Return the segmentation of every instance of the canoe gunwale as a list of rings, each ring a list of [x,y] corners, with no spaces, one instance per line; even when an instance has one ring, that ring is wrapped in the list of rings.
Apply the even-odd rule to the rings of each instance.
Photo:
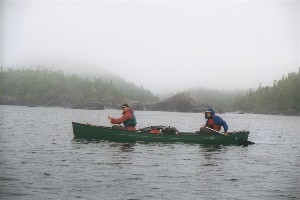
[[[241,131],[234,134],[234,137],[230,138],[220,133],[204,134],[197,134],[190,132],[181,132],[178,134],[154,134],[149,132],[139,131],[140,130],[134,131],[120,130],[114,129],[110,127],[82,123],[72,122],[74,138],[91,139],[97,139],[110,141],[114,142],[144,142],[148,143],[150,142],[173,143],[184,143],[207,144],[226,144],[241,145],[239,141],[240,139],[232,139],[236,137],[246,141],[248,140],[249,131]]]

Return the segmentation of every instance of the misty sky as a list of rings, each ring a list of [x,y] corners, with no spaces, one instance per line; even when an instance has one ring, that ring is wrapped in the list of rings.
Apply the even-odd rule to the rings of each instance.
[[[0,64],[5,67],[13,67],[20,68],[40,65],[52,69],[62,69],[66,72],[94,74],[104,69],[117,74],[129,81],[149,89],[154,93],[165,91],[174,91],[198,87],[224,89],[229,89],[257,87],[260,82],[264,85],[272,85],[274,79],[278,79],[290,72],[297,71],[300,64],[300,24],[299,15],[300,1],[168,1],[126,1],[0,1]]]

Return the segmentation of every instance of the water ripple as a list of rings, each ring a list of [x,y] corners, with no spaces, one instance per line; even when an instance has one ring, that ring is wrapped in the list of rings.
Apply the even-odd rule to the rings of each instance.
[[[235,146],[222,146],[187,144],[163,144],[157,143],[147,144],[139,143],[131,144],[92,140],[92,141],[73,139],[71,121],[99,124],[109,126],[106,115],[120,115],[118,110],[91,111],[56,108],[33,108],[14,106],[0,106],[0,198],[5,199],[100,199],[156,199],[282,199],[299,199],[300,161],[300,137],[298,131],[300,127],[300,117],[275,116],[246,114],[242,115],[232,114],[222,114],[232,130],[250,129],[250,140],[255,141],[255,145],[245,147]],[[167,125],[174,126],[183,131],[196,131],[204,121],[197,113],[177,113],[137,111],[136,115],[139,120],[139,126],[144,127],[163,122]]]

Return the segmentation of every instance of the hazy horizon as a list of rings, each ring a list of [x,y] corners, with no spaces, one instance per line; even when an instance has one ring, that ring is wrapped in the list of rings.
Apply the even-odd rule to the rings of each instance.
[[[57,70],[62,69],[65,73],[83,74],[95,74],[108,71],[121,77],[130,82],[150,90],[155,94],[200,87],[205,88],[226,89],[245,89],[257,87],[259,83],[263,85],[272,85],[273,80],[279,80],[282,76],[294,71],[298,71],[300,64],[300,24],[299,16],[300,2],[296,1],[178,1],[31,1],[0,1],[0,64],[4,67],[18,67],[43,66],[47,68]]]

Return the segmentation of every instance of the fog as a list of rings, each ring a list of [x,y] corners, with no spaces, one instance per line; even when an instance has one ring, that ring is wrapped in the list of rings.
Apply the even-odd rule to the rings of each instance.
[[[175,91],[198,87],[222,89],[244,89],[252,87],[257,87],[260,82],[264,85],[272,85],[274,79],[278,80],[289,72],[297,71],[300,64],[299,1],[158,1],[30,1],[0,1],[0,64],[6,68],[11,67],[20,68],[40,65],[50,69],[62,69],[68,73],[100,74],[103,70],[117,74],[123,78],[138,85],[151,90],[155,94],[160,92]]]

